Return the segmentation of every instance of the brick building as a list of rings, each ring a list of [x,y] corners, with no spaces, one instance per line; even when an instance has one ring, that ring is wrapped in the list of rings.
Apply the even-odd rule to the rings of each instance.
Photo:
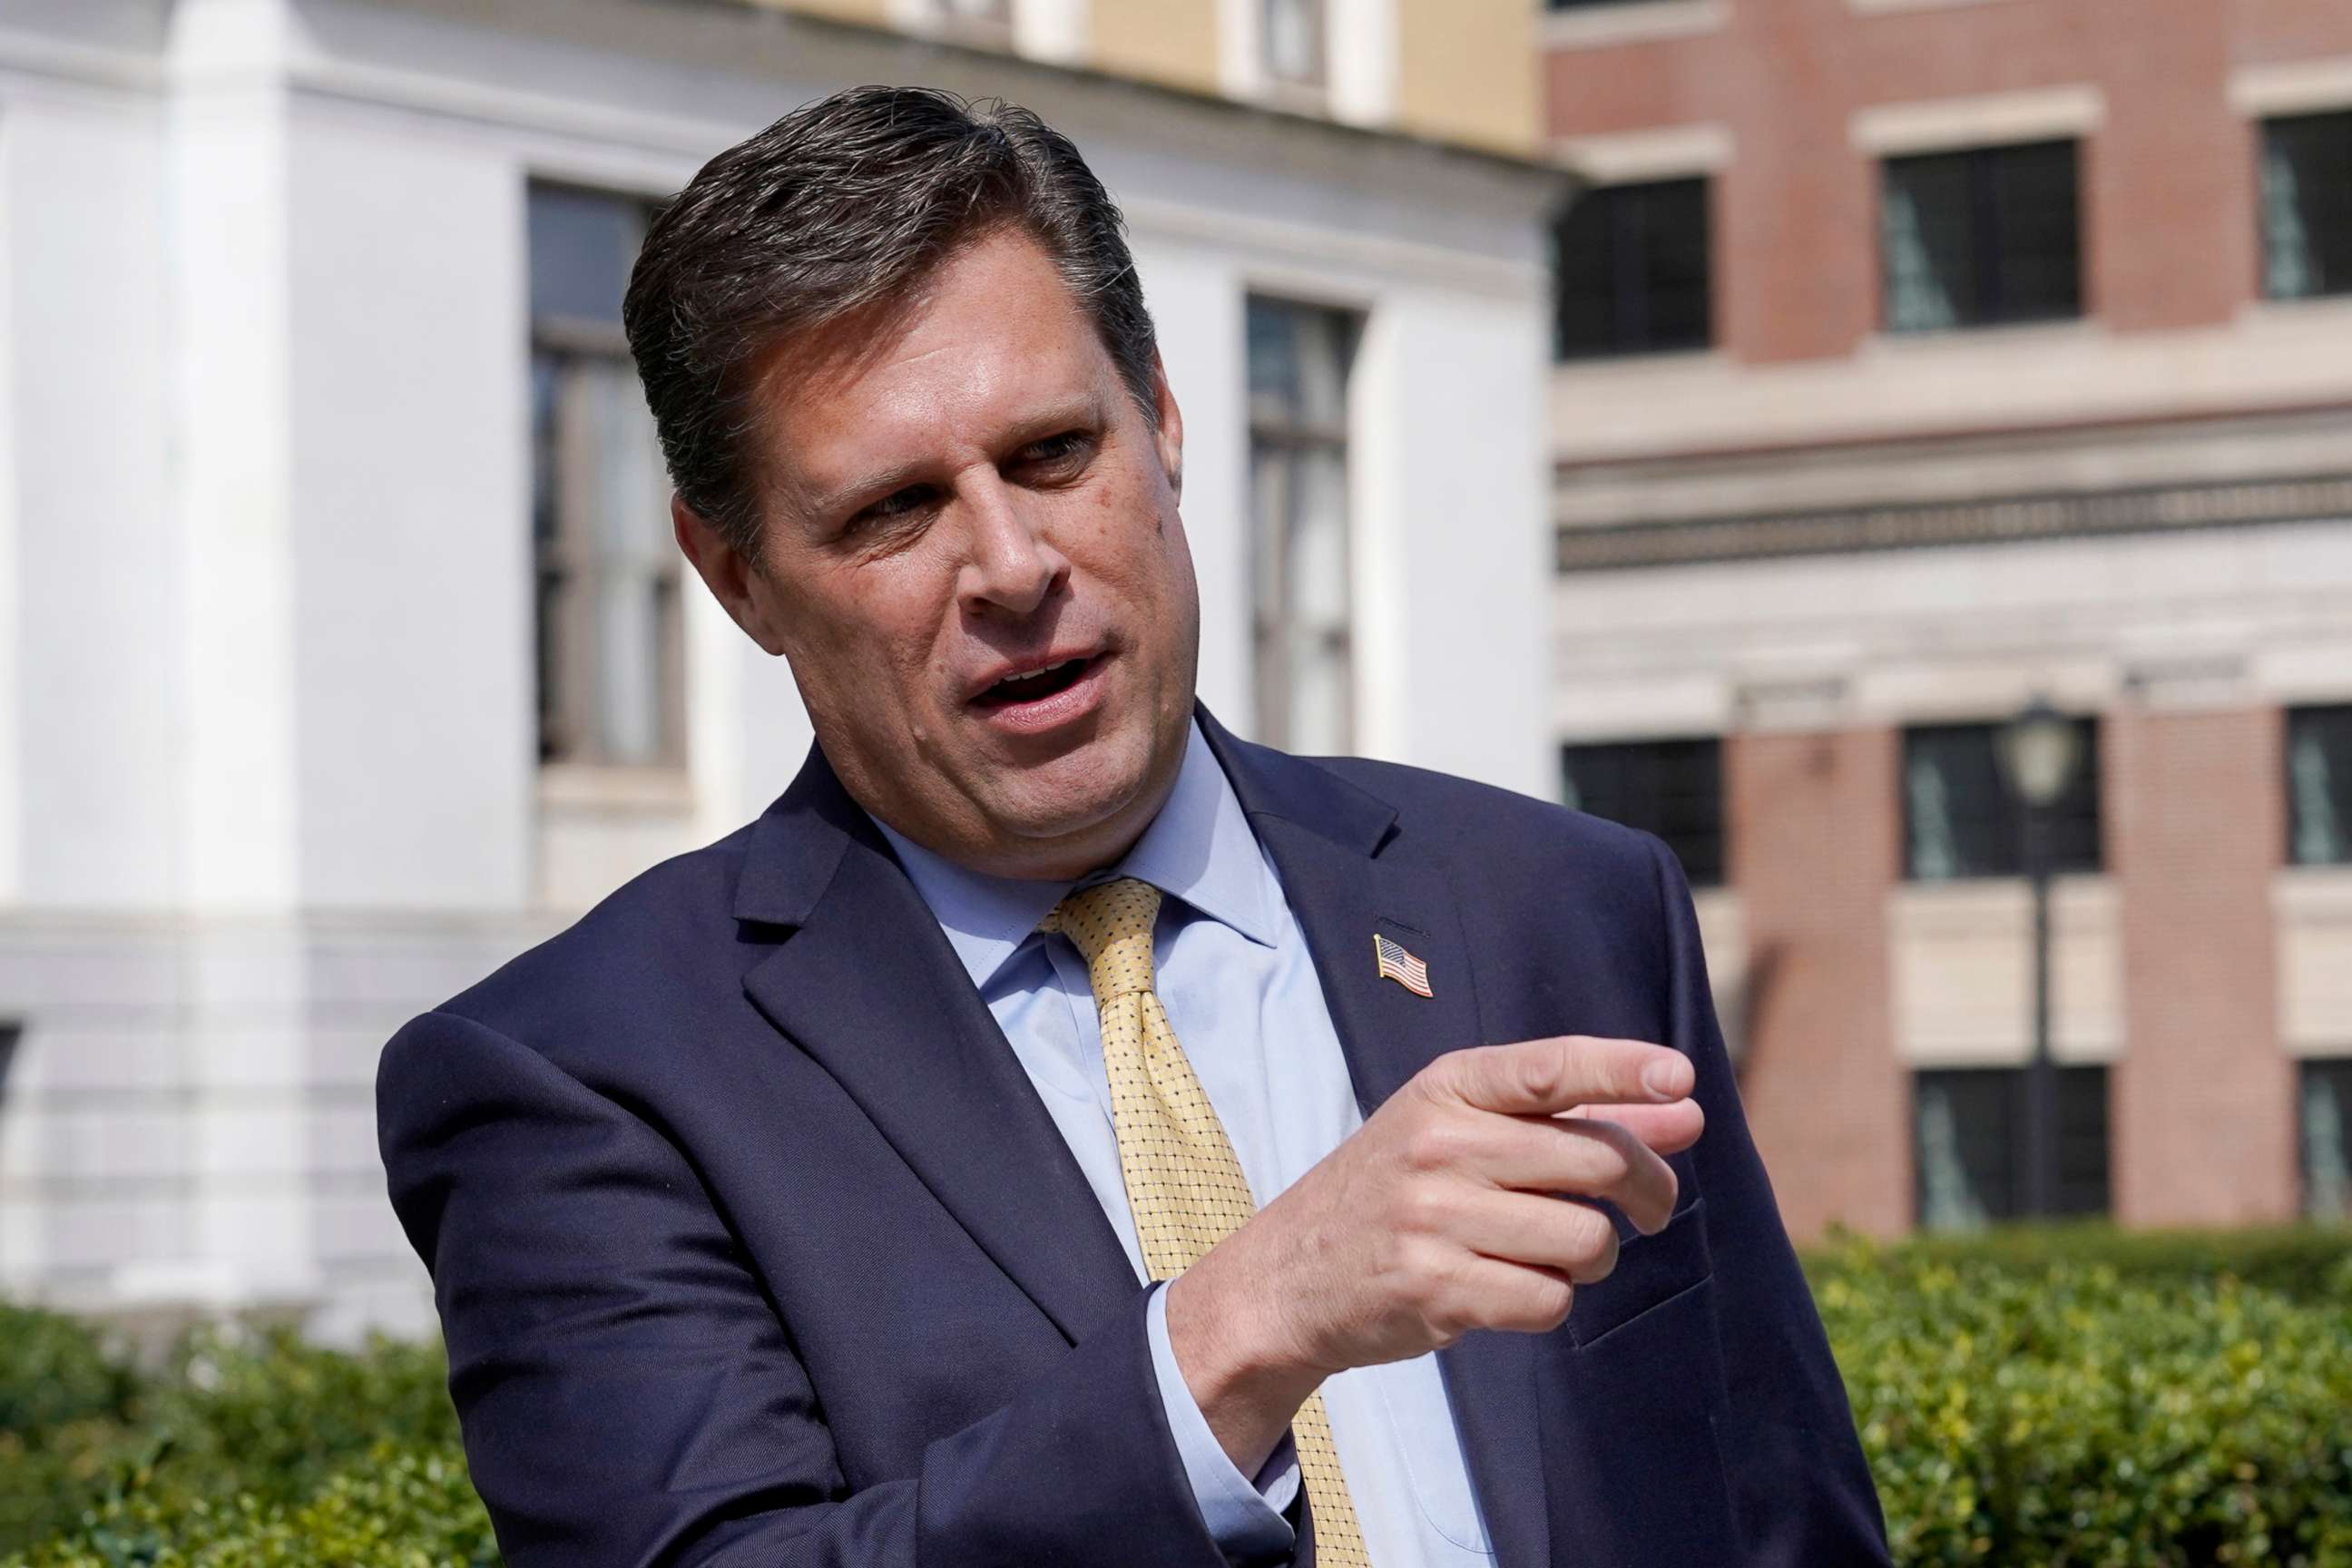
[[[2061,1206],[2139,1224],[2249,1222],[2345,1211],[2352,1088],[2352,6],[2318,0],[1551,0],[1542,35],[1553,148],[1591,183],[1559,221],[1554,383],[1558,575],[1554,718],[1570,797],[1664,832],[1691,868],[1756,1129],[1796,1231],[1966,1224],[2017,1212],[2022,1068],[2032,1051],[2030,916],[2014,810],[1994,762],[1994,726],[2039,695],[2078,719],[2085,763],[2054,812],[2053,1037],[2060,1072]]]

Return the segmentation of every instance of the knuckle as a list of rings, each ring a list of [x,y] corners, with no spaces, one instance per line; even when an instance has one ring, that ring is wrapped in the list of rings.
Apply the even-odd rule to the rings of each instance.
[[[1559,1095],[1567,1077],[1565,1047],[1547,1041],[1541,1048],[1530,1047],[1514,1053],[1512,1062],[1517,1088],[1531,1100],[1549,1102]]]
[[[1604,1256],[1613,1256],[1617,1242],[1615,1228],[1606,1214],[1597,1209],[1580,1205],[1570,1205],[1566,1226],[1566,1254],[1579,1266],[1589,1266]]]
[[[1576,1288],[1569,1279],[1555,1275],[1546,1275],[1531,1279],[1523,1289],[1517,1292],[1498,1326],[1523,1332],[1545,1332],[1558,1328],[1569,1318]]]
[[[1444,1231],[1451,1207],[1437,1183],[1423,1180],[1402,1183],[1391,1199],[1391,1224],[1398,1232],[1409,1236],[1434,1235]]]
[[[1622,1131],[1607,1124],[1595,1124],[1608,1128],[1591,1144],[1590,1158],[1593,1166],[1593,1179],[1596,1185],[1605,1188],[1618,1187],[1628,1180],[1634,1169],[1633,1158],[1623,1141]]]
[[[1458,1125],[1453,1118],[1432,1114],[1417,1120],[1405,1135],[1402,1152],[1406,1163],[1412,1169],[1426,1172],[1444,1170],[1456,1163],[1463,1153],[1464,1139]]]

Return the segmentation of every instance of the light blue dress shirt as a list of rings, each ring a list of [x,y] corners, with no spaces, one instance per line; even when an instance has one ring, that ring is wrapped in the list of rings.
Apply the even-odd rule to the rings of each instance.
[[[1154,933],[1158,994],[1262,1208],[1360,1126],[1361,1115],[1314,967],[1278,880],[1196,723],[1171,798],[1126,859],[1088,882],[1121,876],[1145,879],[1166,893]],[[1120,1170],[1096,1010],[1085,963],[1066,939],[1040,937],[1034,928],[1072,885],[989,878],[957,866],[877,823],[953,946],[1068,1145],[1141,1279],[1147,1279]],[[1324,1384],[1324,1400],[1367,1550],[1377,1568],[1462,1568],[1492,1563],[1493,1553],[1433,1353],[1408,1361],[1343,1372]],[[1287,1439],[1255,1479],[1244,1476],[1221,1449],[1182,1378],[1168,1342],[1162,1289],[1150,1300],[1147,1327],[1160,1390],[1180,1455],[1211,1533],[1235,1563],[1288,1552],[1294,1534],[1283,1517],[1300,1481]]]

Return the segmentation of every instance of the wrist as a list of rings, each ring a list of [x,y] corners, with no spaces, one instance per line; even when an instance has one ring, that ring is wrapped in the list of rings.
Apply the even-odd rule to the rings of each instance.
[[[1263,1320],[1264,1291],[1228,1291],[1220,1272],[1206,1258],[1168,1283],[1164,1306],[1170,1349],[1192,1398],[1228,1458],[1244,1475],[1257,1474],[1280,1440],[1300,1405],[1320,1385],[1326,1373],[1284,1349]]]

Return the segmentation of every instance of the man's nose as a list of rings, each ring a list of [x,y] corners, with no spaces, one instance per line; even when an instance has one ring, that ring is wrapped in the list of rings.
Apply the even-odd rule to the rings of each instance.
[[[992,473],[969,485],[962,499],[971,535],[959,584],[959,597],[968,612],[1024,616],[1037,610],[1066,579],[1070,564],[1052,542],[1039,500]]]

